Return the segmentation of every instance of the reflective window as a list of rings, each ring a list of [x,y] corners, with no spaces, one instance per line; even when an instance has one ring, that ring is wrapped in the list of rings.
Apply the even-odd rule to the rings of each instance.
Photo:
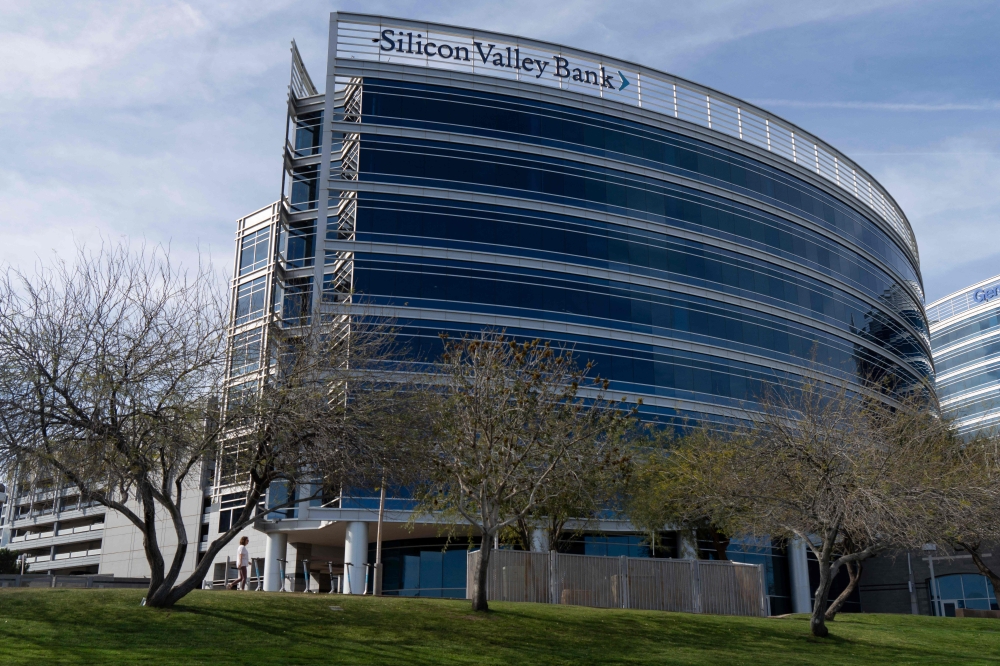
[[[635,557],[652,557],[652,551],[646,537],[637,535],[586,535],[582,537],[583,554],[588,555],[612,557],[622,556]],[[661,557],[667,555],[662,552]]]
[[[351,292],[351,284],[346,273],[328,273],[323,276],[322,295],[322,300],[326,303],[332,303],[341,301],[347,298]]]
[[[947,347],[952,348],[945,354],[937,353],[935,360],[937,396],[948,403],[944,407],[946,416],[957,420],[956,425],[960,432],[967,432],[994,427],[1000,405],[996,390],[1000,382],[1000,308],[989,308],[941,328],[931,336],[932,345],[937,351]],[[947,377],[941,377],[949,373],[953,373]]]
[[[982,361],[1000,354],[1000,337],[978,342],[972,347],[941,358],[935,358],[935,368],[939,375],[962,366]]]
[[[920,340],[897,322],[896,316],[820,281],[796,274],[783,267],[695,242],[660,236],[607,231],[596,237],[562,229],[523,224],[501,222],[482,217],[473,219],[416,212],[372,209],[374,202],[364,201],[359,212],[359,240],[378,239],[384,242],[461,247],[488,252],[507,249],[493,245],[431,243],[423,234],[490,240],[498,238],[506,245],[526,245],[539,250],[524,254],[564,262],[567,249],[599,261],[586,263],[664,279],[678,280],[743,297],[755,298],[837,324],[846,331],[857,332],[870,337],[880,346],[891,345],[900,352],[909,356],[920,354],[925,366],[930,362]],[[407,236],[367,233],[360,230],[398,230],[401,226],[416,236]],[[922,324],[923,319],[915,304],[903,319]],[[883,295],[896,293],[887,284]]]
[[[937,394],[939,399],[944,400],[950,397],[966,391],[994,384],[1000,385],[1000,368],[995,363],[966,373],[961,373],[957,376],[944,381],[937,382]]]
[[[393,260],[388,256],[357,253],[355,267],[355,290],[370,296],[393,295],[391,302],[416,306],[419,298],[425,306],[523,316],[526,310],[546,310],[533,316],[551,320],[577,322],[693,340],[726,340],[736,344],[734,348],[756,347],[802,359],[811,358],[840,372],[862,372],[873,381],[888,376],[913,381],[896,364],[867,349],[818,330],[746,308],[626,283],[500,266],[488,269],[479,264],[434,261],[408,257],[406,262]],[[877,346],[889,346],[927,372],[930,365],[920,366],[923,351],[891,336],[880,337],[873,328],[866,337]],[[462,302],[460,308],[446,301]]]
[[[1000,396],[993,392],[988,392],[984,395],[980,395],[967,399],[960,399],[955,403],[949,404],[946,409],[946,414],[949,418],[958,419],[962,419],[974,415],[984,415],[990,412],[997,412],[997,416],[1000,416]]]
[[[239,325],[259,318],[263,316],[265,305],[265,297],[266,277],[261,277],[239,285],[237,291],[235,319],[235,324]]]
[[[727,264],[742,262],[763,264],[758,260],[652,230],[636,229],[584,218],[473,203],[366,193],[360,193],[357,220],[357,240],[414,245],[424,245],[529,256],[565,262],[604,266],[640,274],[651,274],[677,266],[676,252],[692,257],[679,262],[685,264],[699,261],[693,257],[708,252],[716,254]],[[877,299],[920,332],[926,334],[925,320],[917,304],[894,278],[863,257],[817,235],[794,230],[790,225],[763,235],[777,242],[763,249],[767,252],[837,278]],[[667,258],[671,248],[675,248],[673,262]]]
[[[308,165],[294,168],[291,175],[292,179],[290,199],[290,207],[293,212],[311,210],[317,208],[319,165]]]
[[[490,148],[363,134],[360,159],[362,180],[464,190],[545,201],[634,217],[660,223],[680,220],[742,236],[749,236],[757,242],[767,242],[766,233],[756,236],[742,229],[746,217],[765,217],[756,209],[648,176],[638,175],[588,163]],[[905,279],[918,282],[916,272],[909,263],[890,253],[874,252]],[[786,221],[785,225],[801,228]]]
[[[1000,310],[993,310],[978,314],[972,318],[960,321],[955,324],[939,330],[932,335],[932,344],[935,349],[941,349],[956,343],[967,337],[974,337],[1000,326]]]
[[[743,540],[737,539],[731,540],[726,549],[726,556],[729,561],[751,564],[758,564],[763,566],[772,615],[776,615],[792,612],[787,553],[783,546],[767,539],[748,539]],[[707,559],[716,559],[714,544],[710,539],[704,539],[700,534],[698,543],[701,556]]]
[[[297,268],[313,266],[315,262],[316,219],[301,221],[294,221],[289,224],[287,243],[286,261],[289,268]]]
[[[952,574],[934,578],[937,590],[928,579],[928,589],[931,590],[933,614],[954,617],[956,609],[994,610],[1000,610],[991,582],[985,576],[978,574]]]
[[[383,595],[394,596],[465,598],[468,543],[450,542],[446,539],[412,539],[384,542],[382,551],[383,573]],[[369,548],[369,561],[375,561],[375,543],[370,543]]]
[[[555,344],[572,348],[579,364],[594,363],[592,375],[610,379],[612,391],[622,391],[738,407],[740,401],[753,400],[761,394],[763,384],[784,381],[791,387],[797,386],[797,378],[779,372],[750,358],[744,361],[670,348],[542,330],[507,327],[508,334],[519,339],[549,338]],[[454,338],[473,331],[453,322],[420,321],[400,328],[400,339],[419,361],[434,363],[443,352],[438,334],[444,331]],[[756,349],[758,356],[772,356],[765,351]],[[717,347],[727,347],[726,341],[717,341]]]
[[[313,276],[292,278],[285,281],[283,286],[282,303],[282,321],[284,325],[289,326],[305,325],[309,324],[312,305]]]
[[[235,513],[237,519],[241,513],[246,502],[246,493],[233,493],[222,495],[220,500],[219,521],[219,532],[222,533],[229,530]]]
[[[905,254],[891,237],[856,211],[819,189],[781,171],[732,152],[661,129],[611,116],[538,101],[459,89],[366,78],[363,102],[364,122],[428,127],[444,131],[472,133],[557,146],[630,161],[716,183],[805,215],[841,232],[884,257],[908,279],[913,279],[913,268]]]
[[[241,239],[240,254],[240,263],[239,274],[243,275],[263,267],[267,264],[268,258],[269,243],[271,231],[270,226],[246,235]]]
[[[231,343],[231,375],[238,375],[257,370],[260,366],[262,331],[260,327],[233,335]]]
[[[317,111],[299,115],[294,121],[294,153],[296,157],[302,157],[319,154],[320,150],[323,112]]]

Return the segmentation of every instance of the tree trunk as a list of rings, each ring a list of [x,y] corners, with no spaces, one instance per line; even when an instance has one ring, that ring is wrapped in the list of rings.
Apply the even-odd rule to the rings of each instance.
[[[830,563],[830,556],[824,550],[822,559],[819,563],[819,571],[820,579],[815,594],[813,611],[810,620],[810,626],[811,632],[814,636],[823,638],[830,634],[825,622],[825,616],[828,603],[828,595],[832,580],[832,575]]]
[[[711,534],[714,548],[716,552],[717,559],[721,561],[728,561],[728,547],[731,541],[730,538],[723,534],[713,526],[710,526]]]
[[[178,535],[179,542],[176,548],[173,565],[164,575],[158,587],[155,591],[151,589],[147,596],[146,605],[154,607],[169,607],[184,595],[174,596],[174,585],[178,579],[181,567],[188,548],[186,535]],[[191,590],[192,585],[184,594]]]
[[[215,557],[236,535],[240,531],[251,524],[250,519],[261,493],[252,491],[252,497],[232,528],[210,544],[201,561],[192,574],[177,584],[182,563],[189,545],[183,523],[179,518],[179,511],[175,511],[174,527],[178,542],[173,565],[166,575],[162,574],[162,556],[160,556],[161,572],[159,583],[155,588],[151,584],[146,600],[146,606],[161,608],[169,608],[186,595],[201,585]]]
[[[825,621],[833,621],[837,613],[856,588],[857,588],[862,570],[862,563],[859,561],[851,561],[846,564],[849,577],[849,583],[845,589],[830,605],[825,614]]]
[[[156,605],[164,578],[165,562],[161,552],[156,533],[156,525],[155,502],[147,484],[140,484],[137,494],[143,513],[142,529],[143,535],[143,545],[146,557],[150,570],[150,584],[147,592],[146,605]]]
[[[191,575],[165,593],[161,607],[170,607],[189,593],[200,586],[212,565],[215,557],[224,547],[230,543],[236,532],[234,532],[229,539],[221,540],[221,538],[212,543]],[[244,525],[238,529],[243,529]]]
[[[472,597],[472,611],[489,611],[487,591],[488,571],[489,560],[492,550],[492,541],[493,535],[484,533],[476,570],[474,571]]]
[[[837,560],[835,568],[833,551],[840,528],[840,521],[824,529],[820,550],[812,549],[817,559],[819,574],[819,582],[815,592],[814,603],[810,620],[810,627],[812,635],[821,638],[828,636],[829,631],[825,623],[825,616],[829,601],[828,597],[833,578],[842,561]],[[804,535],[798,535],[809,544]]]

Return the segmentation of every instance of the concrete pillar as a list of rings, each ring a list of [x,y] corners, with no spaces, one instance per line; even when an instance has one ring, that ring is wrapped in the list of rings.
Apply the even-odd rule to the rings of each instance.
[[[368,550],[368,522],[349,522],[346,527],[344,560],[345,564],[344,587],[344,594],[363,594],[365,590],[365,579]]]
[[[697,545],[695,540],[696,536],[689,531],[678,532],[678,543],[679,557],[682,559],[698,559]]]
[[[801,539],[794,539],[789,543],[787,551],[788,555],[793,613],[812,613],[812,593],[809,576],[807,550],[806,544]]]
[[[530,548],[532,552],[549,552],[549,537],[548,530],[544,528],[533,528],[531,531],[531,541]]]
[[[282,590],[281,565],[277,560],[286,559],[287,543],[287,533],[272,532],[266,534],[266,539],[264,570],[264,591],[277,591]]]

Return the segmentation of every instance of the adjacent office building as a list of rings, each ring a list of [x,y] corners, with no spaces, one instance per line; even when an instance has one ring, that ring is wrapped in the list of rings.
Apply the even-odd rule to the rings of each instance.
[[[968,433],[996,428],[1000,423],[1000,300],[997,296],[1000,285],[1000,275],[937,300],[927,308],[936,374],[937,394],[944,414],[953,419],[959,432]]]
[[[907,219],[889,193],[857,164],[821,139],[762,109],[717,91],[648,67],[579,49],[475,29],[367,15],[332,14],[324,91],[317,88],[294,47],[280,200],[238,221],[233,282],[231,352],[227,391],[251,390],[262,377],[268,328],[359,299],[398,321],[403,339],[424,360],[437,358],[442,331],[456,337],[488,327],[571,347],[611,381],[611,391],[643,399],[642,417],[666,424],[724,422],[749,405],[764,382],[794,383],[806,375],[838,386],[876,380],[900,389],[931,378],[932,367],[916,241]],[[346,572],[346,589],[362,589],[376,520],[376,499],[357,491],[318,505],[301,506],[280,520],[264,520],[250,533],[252,554],[262,559],[266,589],[277,589],[291,579],[322,587],[330,573]],[[408,501],[394,497],[386,513],[385,592],[464,597],[464,550],[444,546],[437,525],[405,529]],[[760,545],[730,548],[732,558],[766,564],[773,612],[803,610],[810,600],[806,553]],[[202,538],[209,539],[228,526],[228,510],[241,502],[241,485],[220,466],[206,472]],[[567,548],[594,554],[652,554],[626,522],[606,520]],[[660,555],[692,555],[670,539]]]
[[[943,415],[953,419],[958,432],[967,435],[994,430],[1000,423],[1000,300],[997,296],[1000,285],[1000,275],[940,298],[926,307],[936,376],[936,389]],[[867,601],[867,609],[882,612],[907,612],[954,616],[956,609],[1000,610],[992,585],[973,564],[968,554],[926,550],[903,557],[877,559],[866,565],[868,571],[862,579],[862,595]],[[993,568],[1000,567],[1000,548],[988,548],[983,560]]]

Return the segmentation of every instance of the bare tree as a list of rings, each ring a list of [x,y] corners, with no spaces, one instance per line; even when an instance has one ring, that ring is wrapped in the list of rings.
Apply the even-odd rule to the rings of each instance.
[[[781,539],[802,539],[817,559],[820,574],[810,624],[812,633],[820,638],[829,634],[826,625],[830,584],[842,566],[857,577],[859,563],[886,548],[905,547],[926,542],[931,518],[942,502],[949,501],[947,477],[954,444],[946,425],[917,396],[903,399],[894,406],[843,389],[836,391],[807,379],[798,387],[778,387],[762,396],[759,412],[750,414],[750,422],[726,432],[704,432],[677,441],[667,455],[656,459],[660,499],[668,505],[668,514],[683,520],[709,520],[726,534]]]
[[[983,556],[983,549],[1000,545],[1000,434],[993,427],[963,436],[957,457],[959,463],[951,468],[952,473],[945,483],[958,498],[942,505],[936,516],[936,531],[940,533],[942,543],[953,551],[963,551],[968,553],[978,570],[990,580],[995,590],[1000,590],[1000,573],[988,565]]]
[[[200,584],[218,552],[257,517],[257,507],[272,482],[282,480],[308,488],[287,498],[282,507],[320,495],[326,487],[363,475],[366,452],[380,440],[370,430],[385,425],[375,415],[393,392],[366,370],[376,366],[391,343],[391,329],[381,322],[312,317],[311,324],[287,331],[273,324],[273,340],[253,380],[231,388],[217,407],[226,361],[226,301],[209,266],[189,274],[172,264],[166,251],[122,244],[91,254],[81,249],[73,266],[60,262],[29,275],[8,267],[0,283],[0,459],[6,470],[76,485],[82,495],[120,513],[140,530],[151,576],[146,605],[170,606]],[[246,501],[229,529],[212,542],[192,574],[178,582],[190,541],[181,515],[185,491],[200,481],[191,475],[220,452],[227,473],[246,490]],[[157,518],[168,517],[178,543],[168,562],[157,536]]]
[[[538,341],[518,342],[501,333],[486,331],[475,337],[454,341],[445,338],[445,351],[436,381],[440,404],[434,436],[425,455],[430,467],[417,495],[422,509],[462,518],[482,536],[481,556],[472,576],[472,607],[478,611],[488,610],[486,580],[493,538],[503,529],[532,516],[574,487],[587,494],[585,482],[595,465],[610,471],[627,465],[627,447],[623,442],[635,409],[605,400],[607,382],[587,377],[591,365],[579,370],[570,351],[558,351]],[[596,506],[608,498],[588,495],[583,506]]]

